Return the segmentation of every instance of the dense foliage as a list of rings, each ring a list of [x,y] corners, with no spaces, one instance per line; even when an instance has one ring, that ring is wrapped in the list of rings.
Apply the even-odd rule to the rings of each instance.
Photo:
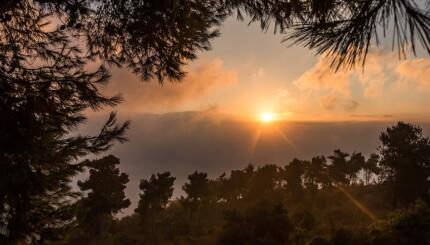
[[[264,31],[274,26],[274,31],[283,33],[286,39],[313,49],[320,54],[327,54],[335,68],[345,67],[349,68],[360,62],[364,64],[368,52],[372,45],[379,45],[383,38],[389,33],[401,56],[405,56],[407,45],[414,53],[420,48],[430,55],[430,26],[429,1],[399,0],[368,0],[360,1],[338,0],[293,0],[289,1],[267,0],[111,0],[4,0],[0,8],[0,22],[7,23],[20,10],[30,4],[43,9],[46,14],[60,17],[63,29],[68,31],[81,38],[87,52],[93,58],[98,58],[110,64],[124,65],[145,79],[157,78],[160,82],[166,78],[176,80],[184,76],[183,65],[197,57],[197,52],[208,50],[211,46],[211,41],[220,34],[218,28],[230,16],[236,15],[239,20],[248,19],[252,22],[259,22]]]
[[[0,132],[0,242],[8,244],[30,243],[37,244],[62,238],[69,228],[82,227],[75,208],[79,204],[90,210],[98,202],[92,196],[106,197],[93,180],[101,180],[107,175],[118,178],[113,193],[117,194],[114,199],[107,198],[105,205],[111,205],[103,215],[107,219],[127,204],[121,193],[127,178],[120,173],[112,157],[101,160],[111,169],[105,169],[86,159],[92,154],[99,154],[109,149],[114,141],[125,142],[124,132],[129,123],[117,124],[114,112],[96,135],[77,135],[75,130],[86,121],[85,112],[117,105],[121,99],[117,96],[109,97],[100,93],[100,87],[109,80],[108,65],[125,66],[145,80],[180,80],[185,74],[182,66],[197,57],[197,52],[209,49],[212,40],[219,35],[218,28],[226,18],[235,14],[241,19],[245,14],[252,22],[259,21],[263,30],[272,23],[283,32],[292,27],[290,38],[322,52],[327,52],[334,60],[335,67],[352,64],[365,59],[371,40],[377,40],[379,30],[383,32],[394,22],[394,37],[401,50],[408,43],[414,51],[417,42],[430,53],[430,20],[427,3],[419,4],[411,0],[376,0],[356,1],[334,0],[326,1],[228,0],[3,0],[0,5]],[[332,163],[327,165],[325,158],[320,157],[308,162],[298,160],[281,171],[275,166],[267,166],[257,170],[250,167],[212,181],[204,173],[197,172],[190,177],[190,182],[184,189],[188,197],[167,206],[166,201],[171,195],[172,177],[162,175],[142,183],[141,215],[158,209],[154,217],[144,222],[146,228],[135,234],[149,234],[154,243],[162,238],[176,239],[176,234],[182,234],[179,239],[205,239],[219,233],[224,222],[222,212],[231,204],[241,208],[245,199],[248,205],[260,203],[260,197],[281,202],[285,197],[285,181],[289,187],[287,192],[296,200],[306,200],[311,189],[315,193],[341,185],[354,186],[359,182],[356,166],[350,169],[350,162],[362,163],[363,159],[359,154],[353,157],[337,152],[330,159]],[[402,207],[418,196],[427,202],[428,140],[419,136],[411,139],[411,149],[396,149],[387,144],[381,154],[380,168],[375,167],[376,157],[366,161],[366,186],[372,186],[378,170],[379,181],[392,190],[400,190],[394,187],[417,176],[418,183],[410,183],[391,197],[394,206]],[[71,189],[70,183],[77,174],[89,169],[92,174],[88,182],[81,182],[82,190],[91,192],[82,200],[82,193]],[[273,206],[273,223],[287,224],[285,207]],[[262,217],[244,213],[231,216],[230,221],[239,220],[249,224]],[[267,236],[278,241],[292,238],[270,230]],[[389,141],[398,137],[388,132],[382,139]],[[407,164],[413,164],[413,169],[405,168],[402,154],[406,154]],[[162,235],[165,229],[171,229],[172,238]],[[152,192],[151,185],[160,185],[161,190]],[[417,133],[415,129],[403,132],[406,136]],[[302,182],[301,174],[306,174],[306,186]],[[217,191],[232,189],[234,193]]]
[[[79,215],[78,216],[81,225],[85,226],[87,236],[88,235],[97,234],[101,233],[98,224],[102,222],[100,220],[107,217],[109,218],[118,213],[121,209],[126,208],[130,205],[130,201],[125,196],[124,190],[128,181],[128,175],[124,173],[120,173],[118,166],[120,163],[119,159],[111,155],[110,155],[100,159],[91,161],[86,165],[90,167],[89,174],[89,178],[85,181],[78,181],[78,185],[81,190],[85,192],[88,192],[86,197],[82,198],[77,204]]]
[[[38,242],[42,243],[61,235],[62,231],[74,223],[74,218],[70,208],[73,201],[80,194],[70,189],[69,182],[86,166],[82,158],[89,154],[95,154],[108,150],[114,140],[125,141],[123,134],[129,123],[118,125],[113,112],[96,136],[71,134],[72,130],[83,123],[86,118],[82,113],[89,108],[96,109],[117,104],[120,97],[106,97],[100,94],[98,86],[106,82],[109,77],[105,68],[101,66],[91,72],[86,70],[86,58],[81,56],[78,48],[72,45],[62,31],[45,32],[46,20],[44,15],[28,3],[23,3],[22,8],[15,10],[9,21],[0,21],[0,112],[2,116],[0,122],[0,227],[6,227],[8,241],[15,244],[19,241]]]
[[[86,238],[87,244],[218,244],[222,245],[237,244],[273,245],[290,244],[429,244],[430,221],[429,194],[430,165],[426,164],[430,159],[429,150],[430,145],[429,138],[424,136],[420,127],[400,122],[380,134],[380,145],[377,152],[367,157],[358,152],[348,153],[336,149],[331,156],[317,156],[308,161],[295,159],[285,166],[267,165],[256,167],[250,165],[242,170],[232,170],[229,175],[224,174],[211,180],[206,173],[196,171],[188,176],[188,180],[182,188],[185,195],[175,199],[171,199],[175,179],[168,172],[155,174],[148,180],[142,180],[140,185],[142,192],[138,207],[133,215],[118,220],[112,219],[111,226],[105,226],[105,230],[90,239]],[[61,244],[75,244],[72,239]],[[412,172],[419,168],[420,174]],[[404,189],[398,190],[400,184]]]

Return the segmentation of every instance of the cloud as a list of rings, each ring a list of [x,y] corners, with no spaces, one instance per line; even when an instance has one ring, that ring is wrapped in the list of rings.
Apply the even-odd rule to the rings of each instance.
[[[351,95],[351,83],[358,81],[364,88],[363,96],[378,96],[388,78],[388,74],[393,72],[393,70],[399,62],[395,55],[390,52],[388,53],[382,50],[374,50],[367,55],[365,67],[358,66],[351,70],[339,70],[337,71],[330,67],[330,60],[324,55],[321,56],[316,64],[296,80],[294,82],[298,87],[303,89],[324,90],[332,92],[336,92],[342,95],[347,96]]]
[[[396,120],[396,118],[394,115],[388,114],[374,115],[376,114],[351,114],[348,116],[352,117],[350,118],[363,119],[367,121],[375,121],[373,120],[379,121],[383,121]]]
[[[236,71],[223,69],[223,62],[219,59],[215,59],[207,63],[189,70],[187,75],[182,82],[165,83],[161,85],[155,81],[146,82],[142,82],[133,74],[124,69],[113,69],[111,82],[102,90],[107,94],[115,94],[122,93],[124,101],[120,106],[120,110],[125,111],[133,111],[138,112],[162,110],[167,108],[170,110],[179,108],[185,103],[209,94],[213,89],[229,85],[237,82],[237,75]]]
[[[295,80],[293,81],[293,85],[298,89],[297,93],[302,95],[300,99],[302,107],[306,107],[306,103],[309,110],[316,110],[311,108],[322,108],[327,111],[334,111],[338,109],[340,104],[345,103],[351,98],[352,94],[350,87],[351,82],[351,78],[355,71],[339,71],[335,72],[330,66],[330,63],[322,55],[316,64]]]
[[[397,57],[391,52],[385,52],[382,50],[376,50],[368,54],[366,59],[366,63],[362,70],[360,69],[354,71],[354,76],[356,76],[363,87],[364,88],[363,93],[363,97],[376,97],[382,94],[384,86],[387,82],[389,78],[390,73],[393,73],[393,68],[398,61]]]
[[[376,50],[369,53],[364,67],[359,66],[352,70],[343,70],[335,71],[331,68],[328,60],[321,56],[316,64],[296,79],[292,83],[296,90],[296,94],[295,99],[301,101],[302,107],[306,107],[311,110],[317,107],[333,112],[342,110],[348,112],[354,111],[358,109],[370,109],[363,107],[371,106],[383,100],[382,96],[395,96],[400,92],[410,89],[419,89],[428,91],[430,88],[430,58],[421,58],[406,60],[400,60],[391,52],[386,52],[382,50]]]
[[[419,58],[399,61],[397,57],[391,52],[387,53],[382,50],[376,50],[369,53],[367,57],[365,66],[362,68],[358,66],[355,69],[346,71],[342,70],[336,71],[330,68],[330,62],[322,56],[317,63],[293,82],[301,90],[315,93],[326,94],[322,96],[338,94],[338,103],[342,102],[341,98],[352,98],[354,84],[358,84],[362,86],[362,92],[361,97],[364,99],[381,95],[388,81],[407,83],[414,88],[421,87],[430,88],[430,58]]]
[[[360,105],[357,101],[351,100],[349,101],[347,101],[344,105],[345,112],[346,111],[351,112],[356,110],[359,105]]]
[[[322,56],[321,56],[316,64],[297,79],[293,83],[299,88],[303,90],[314,91],[318,91],[323,90],[327,91],[334,92],[348,96],[350,95],[349,84],[349,78],[352,72],[350,71],[342,71],[336,72],[330,67],[330,63]]]
[[[329,59],[328,61],[323,54],[316,64],[304,74],[294,81],[294,84],[302,90],[321,91],[338,94],[342,97],[347,98],[352,97],[351,84],[358,81],[363,87],[363,96],[366,97],[378,96],[382,91],[384,85],[388,79],[387,70],[391,70],[397,60],[391,53],[385,53],[379,49],[368,54],[365,67],[363,68],[359,66],[352,70],[340,70],[336,71],[330,67]]]
[[[414,86],[418,85],[420,87],[428,89],[430,88],[430,59],[426,59],[420,58],[422,59],[407,60],[403,61],[396,67],[396,71],[402,81],[411,83]]]
[[[329,110],[333,110],[337,104],[339,99],[338,96],[331,94],[332,95],[328,95],[321,97],[320,102],[321,105],[324,109]]]
[[[320,103],[321,107],[328,111],[332,111],[339,105],[339,101],[341,100],[338,95],[332,94],[328,94],[330,95],[322,96],[320,99]],[[360,104],[356,101],[354,100],[347,100],[343,103],[343,107],[344,111],[351,112],[356,110],[359,105]]]
[[[125,144],[116,144],[110,152],[121,159],[121,169],[130,175],[130,182],[127,189],[127,194],[136,206],[139,191],[138,186],[140,179],[147,178],[153,173],[170,170],[177,179],[175,183],[176,195],[180,194],[181,185],[186,181],[186,176],[196,170],[205,171],[214,178],[223,172],[245,167],[249,162],[258,165],[272,163],[280,165],[284,165],[296,157],[306,159],[322,154],[330,154],[332,150],[340,148],[349,152],[356,150],[367,154],[372,152],[376,149],[379,133],[393,123],[385,122],[279,122],[271,127],[262,127],[259,122],[240,120],[212,110],[184,112],[161,114],[136,114],[131,117],[132,123],[130,130],[127,134],[130,141]],[[87,130],[93,132],[95,127],[106,118],[95,116],[90,121]],[[430,129],[429,125],[424,125],[426,129]]]

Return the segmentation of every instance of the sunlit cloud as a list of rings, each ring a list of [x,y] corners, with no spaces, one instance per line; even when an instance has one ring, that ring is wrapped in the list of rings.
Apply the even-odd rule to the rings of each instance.
[[[422,59],[407,60],[403,61],[396,67],[396,71],[399,76],[401,82],[407,83],[411,86],[418,86],[419,88],[430,89],[430,59],[426,59],[420,58]]]
[[[324,91],[333,92],[341,94],[345,96],[349,96],[350,94],[349,84],[350,76],[353,73],[350,71],[342,71],[336,72],[330,67],[330,63],[322,56],[321,56],[317,63],[310,69],[293,82],[293,84],[302,90],[307,91]]]
[[[349,100],[351,101],[347,101],[344,105],[345,112],[346,111],[355,111],[360,104],[357,101],[353,100]]]
[[[321,97],[320,102],[323,108],[331,110],[336,107],[336,104],[350,104],[353,95],[358,93],[354,87],[361,86],[362,90],[360,96],[364,98],[369,97],[375,97],[380,95],[389,76],[393,72],[393,68],[397,60],[391,53],[387,54],[380,50],[369,53],[365,67],[357,67],[352,70],[340,70],[336,71],[331,68],[328,60],[322,55],[316,64],[292,83],[301,90],[300,91],[319,95]],[[347,111],[351,110],[351,106],[343,106]]]
[[[121,111],[143,112],[154,111],[169,111],[183,109],[185,104],[205,97],[213,90],[222,87],[229,86],[237,82],[237,72],[232,69],[224,69],[222,59],[214,59],[209,62],[188,69],[187,75],[183,81],[170,83],[168,82],[162,85],[154,81],[146,82],[142,82],[133,74],[125,70],[114,70],[112,80],[106,88],[104,89],[106,93],[111,94],[120,92],[124,96],[124,101],[120,106]]]
[[[337,104],[339,99],[337,95],[331,94],[330,95],[326,95],[321,97],[320,102],[322,107],[327,110],[333,110]]]
[[[287,86],[279,92],[280,101],[277,106],[281,109],[286,108],[295,113],[297,118],[306,118],[312,118],[312,114],[316,118],[337,119],[342,117],[346,120],[355,120],[351,113],[373,115],[371,118],[385,118],[382,116],[388,114],[400,117],[411,112],[412,108],[417,108],[416,102],[412,101],[404,96],[418,95],[413,99],[417,100],[420,96],[417,92],[429,91],[430,85],[430,58],[414,58],[406,60],[399,60],[395,54],[381,50],[374,50],[368,54],[365,67],[357,67],[352,70],[343,70],[335,71],[330,67],[330,63],[323,56],[310,68],[291,82],[291,86]],[[399,101],[404,98],[402,107],[396,106],[389,98],[397,97]]]

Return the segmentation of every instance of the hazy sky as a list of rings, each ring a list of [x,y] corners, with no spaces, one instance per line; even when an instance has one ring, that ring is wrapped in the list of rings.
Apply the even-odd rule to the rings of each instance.
[[[167,84],[162,87],[155,82],[141,83],[136,76],[124,70],[113,70],[113,79],[106,91],[113,93],[121,92],[126,100],[118,110],[125,112],[148,112],[161,113],[175,111],[200,110],[215,108],[226,113],[252,115],[266,111],[281,113],[283,118],[291,120],[355,120],[382,119],[388,116],[403,119],[430,120],[430,109],[423,105],[430,105],[430,59],[425,55],[416,57],[411,56],[406,60],[399,60],[396,52],[391,52],[391,44],[371,49],[365,68],[358,67],[354,70],[335,73],[331,71],[327,62],[312,51],[289,43],[281,43],[282,35],[275,35],[271,32],[263,33],[256,24],[248,26],[246,22],[241,22],[231,19],[221,28],[222,36],[213,42],[213,51],[200,54],[199,58],[188,66],[188,77],[180,84]]]
[[[371,49],[364,71],[359,67],[355,70],[335,73],[329,69],[327,62],[307,49],[281,42],[283,35],[274,35],[270,32],[262,33],[257,25],[251,25],[231,19],[221,28],[222,36],[213,42],[213,50],[203,54],[187,67],[188,75],[181,83],[160,85],[156,82],[140,82],[136,76],[125,70],[112,69],[112,82],[104,89],[107,94],[121,93],[125,100],[116,110],[122,119],[132,119],[131,131],[127,132],[131,141],[123,145],[116,145],[111,152],[121,158],[122,170],[128,173],[131,179],[127,193],[135,204],[138,197],[138,181],[158,171],[170,171],[177,177],[176,194],[180,194],[180,186],[186,181],[186,176],[195,170],[207,171],[211,177],[230,170],[244,167],[250,163],[257,165],[268,163],[284,165],[294,157],[303,158],[329,153],[339,148],[349,152],[360,151],[367,154],[373,152],[378,144],[378,133],[398,120],[417,122],[428,132],[430,119],[430,57],[423,55],[406,59],[400,61],[389,45]],[[85,130],[91,131],[102,124],[103,113],[90,113],[90,123]],[[271,123],[261,123],[260,113],[273,112],[276,120]]]

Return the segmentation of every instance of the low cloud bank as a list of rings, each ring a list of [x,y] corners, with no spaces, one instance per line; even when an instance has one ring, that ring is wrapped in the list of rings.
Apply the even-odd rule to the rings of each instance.
[[[132,121],[132,126],[128,133],[130,141],[125,144],[118,144],[109,152],[121,158],[121,169],[129,174],[131,180],[126,191],[135,206],[137,202],[139,193],[138,184],[141,178],[147,178],[153,173],[164,171],[170,171],[177,179],[175,183],[175,196],[182,194],[181,187],[186,180],[187,175],[196,170],[208,172],[210,176],[215,177],[224,172],[228,172],[233,169],[242,168],[251,163],[255,165],[272,164],[284,165],[294,158],[308,159],[313,156],[330,154],[334,149],[341,149],[347,152],[358,151],[367,154],[374,152],[378,144],[379,133],[395,122],[279,122],[265,126],[258,122],[245,121],[236,119],[210,111],[201,112],[182,112],[157,115],[153,114],[137,114],[131,117]],[[85,131],[91,131],[101,124],[102,117],[95,117]],[[430,130],[430,124],[421,124],[428,136]],[[125,212],[132,212],[134,206]]]

